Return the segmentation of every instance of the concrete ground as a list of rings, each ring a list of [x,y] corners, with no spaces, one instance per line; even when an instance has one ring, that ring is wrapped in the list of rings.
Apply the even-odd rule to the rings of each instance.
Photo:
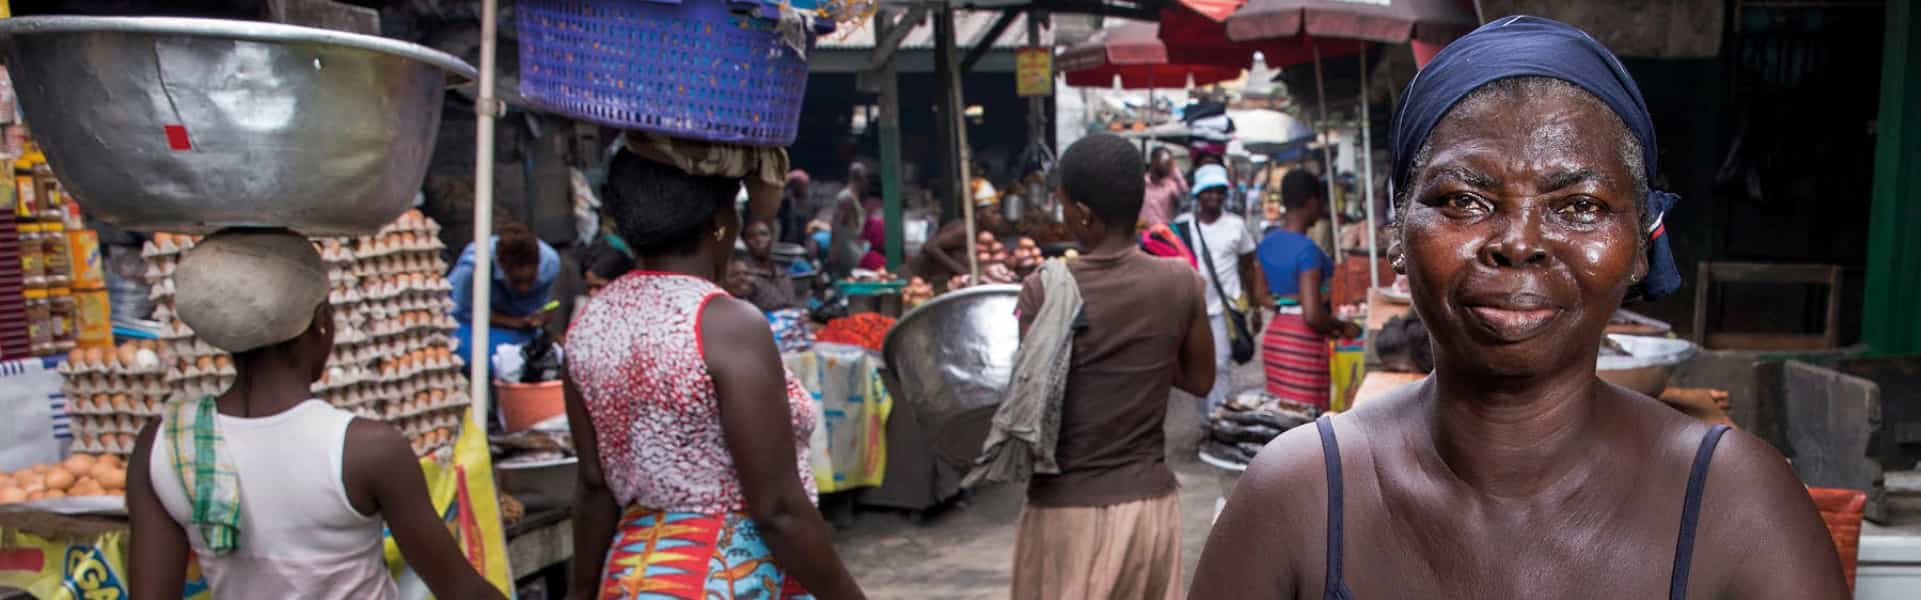
[[[1001,485],[974,491],[965,501],[922,522],[904,513],[863,511],[851,526],[835,533],[835,545],[846,565],[872,599],[979,600],[1007,598],[1017,522],[1023,503],[1023,488],[1019,485]],[[1182,527],[1183,583],[1190,582],[1208,533],[1221,487],[1221,470],[1198,462],[1195,447],[1203,432],[1194,397],[1175,391],[1170,399],[1168,422],[1169,461],[1179,480]],[[1234,389],[1250,389],[1261,384],[1259,361],[1236,369]]]

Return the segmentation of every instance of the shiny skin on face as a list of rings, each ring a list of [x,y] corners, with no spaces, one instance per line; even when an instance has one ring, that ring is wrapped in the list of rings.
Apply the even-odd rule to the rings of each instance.
[[[1404,233],[1408,275],[1417,309],[1437,345],[1437,364],[1500,375],[1529,375],[1585,359],[1590,366],[1606,323],[1625,295],[1630,277],[1645,271],[1638,232],[1634,181],[1619,153],[1626,131],[1604,104],[1580,91],[1553,93],[1494,93],[1465,101],[1437,125],[1428,138],[1429,158],[1414,174]]]

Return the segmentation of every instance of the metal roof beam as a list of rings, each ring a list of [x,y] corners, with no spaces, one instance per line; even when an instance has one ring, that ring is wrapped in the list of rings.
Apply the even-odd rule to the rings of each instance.
[[[1016,18],[1022,14],[1022,8],[1010,8],[1003,10],[992,26],[978,38],[963,59],[959,67],[960,72],[963,77],[972,71],[973,67],[990,51]]]
[[[869,66],[870,70],[880,70],[892,59],[893,55],[916,25],[926,17],[929,11],[926,5],[915,5],[897,20],[892,21],[885,29],[885,37],[876,40],[875,51]],[[883,10],[875,14],[875,20],[886,19],[892,11]]]

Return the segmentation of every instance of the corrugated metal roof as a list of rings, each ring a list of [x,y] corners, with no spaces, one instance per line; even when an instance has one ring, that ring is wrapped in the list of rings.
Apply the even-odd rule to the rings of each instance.
[[[837,50],[869,49],[874,47],[874,29],[871,17],[855,25],[843,25],[840,30],[820,38],[817,43],[817,48]],[[1000,15],[1000,11],[957,10],[955,17],[957,43],[964,48],[971,48],[979,38],[989,30]],[[916,26],[903,40],[901,49],[930,49],[934,47],[932,18],[928,18]],[[1014,49],[1026,46],[1026,16],[1017,17],[994,44],[996,48]],[[1052,30],[1044,28],[1041,32],[1041,45],[1050,47],[1053,43]]]

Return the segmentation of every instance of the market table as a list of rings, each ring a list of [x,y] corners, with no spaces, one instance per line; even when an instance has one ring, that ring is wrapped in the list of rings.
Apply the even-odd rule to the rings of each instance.
[[[570,507],[561,507],[529,514],[506,529],[508,556],[513,579],[517,581],[553,566],[567,562],[573,555],[573,530]]]

